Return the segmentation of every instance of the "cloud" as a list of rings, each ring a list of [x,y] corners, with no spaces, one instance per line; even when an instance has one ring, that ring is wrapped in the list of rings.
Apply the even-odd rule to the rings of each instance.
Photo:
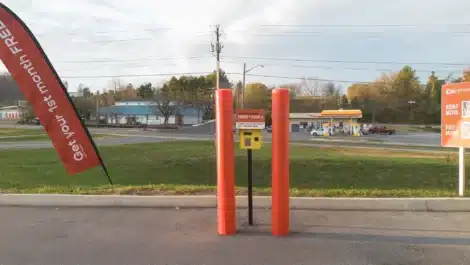
[[[262,63],[265,67],[254,70],[251,74],[294,77],[313,76],[329,79],[354,80],[362,81],[373,80],[380,74],[380,69],[400,69],[400,65],[281,61],[226,58],[235,56],[312,59],[323,60],[434,62],[468,61],[470,56],[466,53],[470,40],[470,34],[452,34],[451,31],[465,32],[465,27],[431,26],[441,24],[470,24],[465,12],[470,8],[470,2],[463,0],[444,1],[440,0],[413,1],[405,0],[386,1],[366,0],[284,0],[258,1],[210,0],[175,0],[164,2],[141,0],[126,1],[86,0],[67,1],[55,0],[34,1],[28,0],[4,0],[30,27],[37,36],[61,76],[67,77],[73,90],[82,82],[96,89],[107,88],[110,78],[84,78],[88,76],[101,76],[212,71],[216,64],[210,50],[210,43],[214,41],[213,26],[220,23],[223,34],[221,39],[224,44],[221,67],[228,72],[240,74],[244,60],[250,66]],[[410,65],[422,69],[421,74],[424,79],[428,70],[442,70],[442,75],[450,71],[458,71],[459,67],[445,67],[441,65]],[[296,81],[291,79],[248,76],[247,82],[259,81],[277,85]],[[167,77],[121,77],[124,82],[160,82]],[[419,25],[415,27],[387,27],[378,25],[398,25]],[[241,79],[241,75],[229,75],[233,79]],[[78,63],[69,61],[103,61]],[[370,25],[365,27],[353,27],[353,25]],[[330,25],[313,27],[306,25]],[[305,26],[289,27],[294,24]]]

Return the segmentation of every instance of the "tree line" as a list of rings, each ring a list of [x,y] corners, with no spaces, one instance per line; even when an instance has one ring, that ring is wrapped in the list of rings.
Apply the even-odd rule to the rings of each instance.
[[[460,77],[454,78],[450,77],[440,78],[432,71],[424,84],[416,75],[416,70],[409,66],[404,66],[401,70],[391,73],[383,73],[373,82],[351,84],[345,90],[340,84],[333,82],[322,82],[315,78],[304,78],[298,82],[282,84],[275,87],[289,88],[291,95],[290,112],[306,113],[311,112],[319,112],[326,109],[361,109],[363,113],[363,122],[439,124],[440,120],[441,89],[444,84],[466,81],[470,81],[470,70],[465,70]],[[208,75],[171,77],[161,85],[155,86],[151,83],[145,83],[135,87],[131,82],[126,84],[117,79],[112,81],[112,87],[99,91],[83,85],[79,86],[78,91],[80,96],[73,96],[72,99],[81,115],[86,119],[96,114],[96,106],[112,106],[116,101],[129,100],[147,100],[155,102],[156,110],[159,114],[164,116],[167,123],[170,116],[177,115],[180,107],[192,107],[200,109],[205,119],[215,118],[213,108],[214,104],[213,93],[215,87],[216,77],[215,72]],[[271,103],[271,91],[275,86],[271,86],[258,82],[246,84],[243,94],[241,81],[231,82],[222,69],[220,73],[221,87],[232,87],[234,94],[234,109],[242,107],[249,108],[261,108],[266,110],[269,122]],[[16,100],[24,98],[10,75],[6,74],[0,77],[0,103],[11,104]]]
[[[420,81],[416,74],[416,70],[409,66],[404,66],[400,71],[388,74],[383,74],[373,82],[360,84],[354,84],[348,87],[347,94],[351,108],[362,109],[365,121],[391,123],[439,124],[441,116],[441,90],[443,85],[447,83],[456,83],[466,81],[470,81],[470,70],[464,70],[461,76],[454,78],[451,75],[443,79],[436,76],[435,72],[432,72],[424,83]]]
[[[85,119],[88,119],[96,114],[97,107],[113,106],[116,101],[142,100],[154,102],[155,104],[154,110],[156,114],[163,116],[166,125],[171,115],[179,115],[179,110],[183,107],[192,107],[201,110],[204,119],[213,119],[213,93],[216,82],[216,77],[215,72],[207,75],[171,77],[160,86],[155,86],[151,83],[145,83],[135,87],[131,82],[123,86],[119,80],[113,80],[113,87],[110,89],[105,89],[101,92],[97,91],[94,94],[91,89],[85,86],[77,88],[79,96],[72,96],[72,100],[80,113]],[[220,83],[228,86],[232,86],[227,77],[224,71],[220,71]]]
[[[13,105],[17,104],[19,100],[23,100],[24,98],[16,83],[13,79],[9,73],[2,73],[4,74],[0,74],[0,106]]]

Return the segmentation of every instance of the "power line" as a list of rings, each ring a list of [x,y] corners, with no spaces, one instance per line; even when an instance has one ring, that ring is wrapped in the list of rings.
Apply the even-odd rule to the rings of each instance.
[[[88,34],[101,35],[119,33],[125,33],[142,31],[149,32],[166,32],[174,30],[177,30],[186,29],[183,27],[178,28],[174,27],[164,27],[160,28],[156,27],[157,28],[135,28],[127,30],[117,29],[119,30],[115,30],[93,31],[83,31],[77,32],[79,31],[71,32],[65,32],[43,33],[37,33],[34,35],[39,36],[62,36],[67,35],[72,36],[76,36],[84,34]],[[199,31],[194,32],[197,33],[207,34],[209,32]]]
[[[266,37],[336,37],[338,36],[345,37],[345,32],[333,32],[289,31],[278,31],[274,33],[265,32],[259,33],[255,31],[250,33],[248,29],[235,29],[232,31],[247,31],[247,34],[251,36]],[[95,43],[100,44],[110,44],[127,42],[150,41],[159,40],[159,37],[138,37],[134,38],[119,39],[97,40],[80,40],[78,41],[72,40],[71,43],[82,44],[91,44]],[[412,32],[413,35],[419,35],[418,33],[426,35],[434,34],[445,35],[448,37],[466,37],[470,36],[470,31],[457,31],[453,32],[449,31],[439,32],[428,32]],[[347,36],[351,36],[354,34],[360,34],[362,38],[382,38],[384,34],[390,34],[390,32],[347,32]],[[196,36],[210,36],[212,33],[204,32],[196,32]],[[54,34],[36,34],[40,36],[62,36],[55,32]],[[398,32],[393,34],[403,35],[408,32]],[[128,32],[126,31],[111,31],[107,33],[124,32]],[[69,33],[65,35],[73,35],[78,36],[78,33]],[[103,34],[106,32],[99,32],[99,34]],[[197,45],[204,45],[203,42]]]
[[[72,43],[80,44],[93,43],[112,44],[112,43],[125,42],[145,41],[161,40],[160,39],[162,38],[152,37],[145,37],[141,38],[137,38],[121,39],[99,40],[93,40],[73,41],[72,39]],[[199,35],[194,35],[197,36],[210,36],[210,34],[197,34]],[[198,45],[202,45],[202,42],[201,44]]]
[[[344,61],[314,60],[300,59],[278,58],[247,57],[227,57],[229,60],[222,60],[222,62],[231,63],[235,63],[242,62],[246,59],[254,59],[286,61],[295,61],[311,63],[314,62],[337,63],[342,63],[385,64],[398,64],[402,65],[423,64],[437,65],[438,64],[458,66],[466,66],[466,64],[458,63],[415,63],[393,62],[375,62],[353,61]],[[68,61],[60,61],[60,63],[72,63],[76,64],[85,63],[116,63],[131,62],[154,61],[177,60],[181,59],[188,60],[194,60],[207,59],[210,57],[204,56],[190,56],[188,57],[170,57],[148,58],[116,60],[90,60]],[[401,69],[364,67],[352,67],[330,66],[307,65],[283,64],[263,64],[267,66],[288,67],[292,67],[310,69],[323,69],[327,70],[340,69],[358,71],[368,71],[372,70],[374,71],[391,72],[398,71]],[[461,69],[435,69],[431,70],[415,69],[416,72],[424,72],[428,73],[435,72],[449,73],[461,71]],[[137,66],[126,66],[126,68],[135,68],[149,66],[146,64],[140,64]],[[59,71],[80,70],[86,70],[83,68],[75,68],[71,69],[59,69]]]
[[[159,38],[154,37],[152,38],[139,38],[121,39],[101,40],[92,40],[76,41],[72,41],[72,43],[82,44],[87,43],[98,43],[109,44],[121,42],[126,42],[145,41],[149,41],[158,40],[162,38]],[[208,36],[211,34],[202,34],[200,35],[195,35],[198,36]],[[198,44],[201,45],[202,45],[202,43]]]
[[[257,60],[280,61],[305,62],[339,63],[362,64],[380,64],[403,65],[431,65],[454,66],[462,66],[464,67],[470,65],[465,63],[451,62],[409,62],[387,61],[358,61],[336,60],[305,59],[295,58],[266,57],[237,56],[225,56],[220,58],[224,61],[223,59],[236,60]],[[209,59],[209,56],[185,56],[181,57],[150,57],[134,59],[108,59],[86,60],[73,60],[59,61],[56,63],[69,63],[73,64],[88,63],[113,63],[130,62],[153,61],[178,60],[192,60]]]
[[[168,76],[172,76],[195,75],[207,75],[213,73],[213,71],[208,71],[204,72],[193,72],[171,73],[163,73],[141,74],[131,74],[109,75],[93,75],[85,76],[87,75],[81,76],[61,76],[61,78],[66,79],[87,79],[110,78],[133,77],[147,77]],[[248,74],[245,75],[249,76],[258,77],[286,79],[301,80],[305,79],[310,80],[330,82],[349,83],[373,83],[368,81],[356,81],[352,80],[332,79],[314,78],[298,77],[275,75]],[[243,75],[243,73],[233,72],[229,72],[228,75]]]
[[[329,70],[340,69],[356,71],[370,71],[393,72],[398,71],[401,69],[382,68],[350,67],[327,66],[309,65],[282,64],[273,64],[269,63],[267,64],[263,64],[263,66],[286,67],[298,68],[313,69],[322,69]],[[463,69],[454,70],[456,69],[450,69],[446,70],[442,69],[427,70],[419,69],[413,69],[417,72],[427,73],[436,72],[447,72],[445,73],[456,71],[460,71]],[[241,60],[239,61],[228,61],[224,60],[221,62],[229,63],[238,64],[242,62]]]
[[[306,80],[311,80],[329,82],[348,83],[374,83],[370,81],[355,81],[351,80],[333,79],[314,78],[298,77],[286,76],[272,75],[252,74],[247,74],[245,75],[257,77],[276,78],[284,79],[301,80],[308,79]],[[226,74],[237,75],[242,75],[242,73],[228,73]]]
[[[287,79],[296,80],[305,80],[303,79],[310,80],[328,82],[349,83],[374,83],[371,81],[356,81],[352,80],[334,79],[315,78],[305,77],[295,77],[289,76],[273,75],[253,74],[245,74],[248,76],[258,77],[273,78]],[[232,72],[233,73],[228,73],[226,74],[235,75],[242,75],[242,73],[238,73]]]
[[[264,57],[260,57],[238,56],[224,56],[224,58],[233,59],[242,59],[263,60],[286,61],[309,62],[315,62],[338,63],[345,63],[368,64],[383,64],[406,65],[414,65],[412,64],[421,65],[443,65],[462,66],[466,66],[470,65],[465,63],[445,62],[409,62],[387,61],[358,61],[336,60],[331,60],[309,59],[287,58]]]
[[[74,60],[62,61],[58,61],[58,63],[111,63],[130,62],[150,61],[154,61],[175,60],[181,60],[179,59],[188,60],[207,59],[210,57],[204,56],[188,56],[184,57],[150,57],[135,59],[108,59],[86,60]]]
[[[338,69],[356,71],[368,71],[391,72],[397,72],[402,68],[394,68],[396,69],[388,68],[360,67],[344,67],[336,65],[329,66],[321,65],[289,64],[291,63],[283,64],[267,63],[263,63],[263,66],[276,67],[283,67],[309,69],[316,69],[333,70]],[[456,72],[460,72],[463,70],[461,68],[457,69],[427,69],[429,70],[422,69],[418,69],[414,68],[415,72],[425,73],[429,73],[433,72],[445,74],[448,74]],[[123,66],[123,67],[128,69],[137,68],[147,67],[151,66],[147,63],[140,63],[136,65],[132,64]],[[232,59],[228,60],[221,60],[221,63],[236,64],[246,62],[243,60]],[[61,68],[57,70],[61,71],[66,71],[89,70],[81,67],[82,68]],[[183,59],[208,59],[208,57],[196,58],[184,57],[180,57]],[[142,60],[135,60],[139,62]],[[164,66],[169,66],[168,64]]]
[[[68,79],[91,79],[106,78],[110,78],[131,77],[147,77],[168,76],[173,76],[194,75],[207,75],[213,73],[210,71],[206,71],[208,72],[193,72],[173,73],[163,73],[143,74],[130,74],[110,75],[98,75],[70,76],[61,76],[61,78]]]
[[[470,27],[470,23],[457,23],[455,24],[358,24],[354,25],[348,24],[262,24],[258,26],[263,27],[273,27],[306,28],[377,28],[381,27],[386,28],[392,28],[415,27],[440,27],[444,26],[449,27]]]
[[[449,24],[358,24],[354,25],[348,24],[269,24],[251,25],[258,28],[329,28],[425,28],[448,27],[470,27],[470,23],[458,23],[452,24],[453,23]],[[183,27],[150,27],[146,28],[135,28],[127,30],[117,29],[113,29],[98,31],[80,31],[68,32],[40,33],[34,34],[37,36],[47,36],[54,35],[56,36],[65,35],[97,34],[97,35],[117,33],[125,33],[141,31],[152,32],[160,32],[165,31],[180,30],[185,28]],[[233,29],[237,31],[246,29]],[[201,33],[203,31],[197,31]],[[205,35],[208,32],[204,32]]]
[[[262,33],[258,34],[254,33],[248,35],[252,36],[267,37],[353,37],[352,35],[345,35],[344,33],[336,34],[313,33],[303,32],[293,32],[289,33]],[[446,34],[448,38],[449,36],[462,37],[466,37],[470,36],[470,32],[423,32],[424,35],[441,34]],[[368,35],[354,36],[354,37],[369,38],[382,38],[384,34],[391,34],[387,32],[376,33],[378,32],[361,32],[351,33],[349,34],[362,34],[360,33],[375,34],[377,35]],[[414,36],[419,37],[416,33]],[[392,37],[396,37],[397,33]]]
[[[283,68],[291,68],[314,69],[333,70],[338,69],[354,71],[367,71],[390,72],[397,72],[401,70],[401,68],[391,69],[393,68],[383,68],[361,67],[350,67],[332,66],[310,65],[283,64],[273,64],[269,63],[267,64],[263,64],[263,66],[273,67],[278,68],[282,67]],[[445,74],[449,74],[462,71],[462,69],[432,69],[427,70],[423,69],[413,69],[419,73],[430,73],[432,72]],[[57,70],[61,71],[59,72],[66,71],[71,71],[90,70],[83,68],[61,68]],[[139,64],[137,65],[126,66],[123,68],[129,69],[147,67],[150,65],[146,64]],[[223,60],[220,62],[224,63],[237,64],[244,62],[236,61],[230,61]]]
[[[287,32],[263,33],[251,32],[243,33],[251,36],[268,37],[338,37],[336,36],[344,37],[346,33],[344,32],[314,32],[292,31],[285,31]],[[118,39],[100,40],[86,40],[74,41],[73,39],[71,43],[82,44],[94,43],[105,44],[109,44],[127,42],[146,41],[150,41],[159,40],[159,37],[143,37],[139,38]],[[449,32],[451,31],[439,32],[428,32],[419,32],[421,33],[413,32],[413,35],[417,36],[421,34],[426,35],[434,34],[459,37],[466,37],[470,36],[470,31]],[[390,32],[347,32],[347,36],[351,36],[354,34],[359,34],[364,38],[381,38],[385,34],[390,34]],[[201,34],[197,34],[194,36],[210,36],[210,33],[202,33]],[[411,32],[400,32],[398,33],[393,33],[396,35],[403,35],[404,33],[408,34]],[[243,30],[233,30],[236,31],[245,31]],[[197,45],[205,45],[201,43]]]
[[[81,33],[102,34],[116,33],[120,33],[135,32],[136,30],[151,31],[163,31],[170,30],[173,28],[164,27],[166,28],[146,28],[138,29],[138,28],[131,30],[121,30],[123,29],[115,30],[95,31],[82,31]],[[56,33],[54,34],[63,35],[77,35],[81,34],[78,32],[59,32],[61,33]],[[49,35],[49,33],[38,33],[34,35],[40,36]]]
[[[102,44],[109,44],[126,42],[145,41],[150,41],[159,40],[159,38],[133,38],[131,39],[122,39],[102,40],[94,40],[74,41],[68,43],[81,44],[91,44],[95,43]],[[194,43],[191,45],[205,45],[207,44],[201,43]],[[209,34],[205,34],[207,35],[195,35],[198,36],[209,36]]]
[[[146,77],[169,76],[196,75],[208,75],[214,72],[209,71],[207,72],[197,72],[175,73],[165,73],[143,74],[132,74],[110,75],[106,75],[84,76],[61,76],[61,78],[66,79],[87,79],[110,78],[133,77]],[[303,77],[299,77],[276,75],[250,74],[245,74],[248,76],[270,78],[274,78],[296,80],[308,80],[326,82],[346,83],[351,84],[351,83],[360,84],[368,84],[375,83],[375,81],[361,81],[355,80],[333,79],[319,78]],[[232,72],[228,72],[227,75],[243,75],[243,73]]]

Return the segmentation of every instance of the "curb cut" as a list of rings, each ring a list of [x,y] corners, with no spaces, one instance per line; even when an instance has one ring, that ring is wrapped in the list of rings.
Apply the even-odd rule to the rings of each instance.
[[[122,195],[77,195],[55,194],[0,194],[0,206],[31,207],[122,207],[145,208],[216,208],[216,196],[212,195],[190,196],[144,196]],[[341,198],[307,197],[291,197],[290,204],[292,210],[320,210],[343,211],[400,211],[423,212],[470,212],[470,198]],[[254,207],[260,209],[271,209],[271,197],[267,196],[254,196]],[[247,196],[237,196],[237,209],[247,208]]]

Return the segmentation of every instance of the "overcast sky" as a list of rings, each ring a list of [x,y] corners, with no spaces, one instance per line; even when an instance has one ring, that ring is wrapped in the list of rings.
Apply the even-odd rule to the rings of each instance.
[[[82,83],[95,90],[111,87],[111,76],[119,76],[123,83],[131,82],[137,85],[148,81],[158,84],[167,78],[166,74],[211,72],[215,67],[215,59],[210,52],[210,43],[215,40],[213,32],[216,24],[220,24],[223,34],[221,38],[223,45],[221,66],[229,75],[232,81],[240,80],[244,60],[249,68],[262,63],[265,67],[253,69],[249,74],[265,76],[247,76],[247,82],[264,82],[269,85],[297,82],[303,77],[349,81],[372,81],[384,71],[399,70],[405,62],[417,69],[421,78],[426,79],[432,69],[442,78],[451,73],[460,74],[465,63],[470,63],[470,1],[466,0],[249,0],[182,0],[160,1],[138,0],[2,0],[24,20],[39,40],[61,77],[68,81],[73,92]]]

